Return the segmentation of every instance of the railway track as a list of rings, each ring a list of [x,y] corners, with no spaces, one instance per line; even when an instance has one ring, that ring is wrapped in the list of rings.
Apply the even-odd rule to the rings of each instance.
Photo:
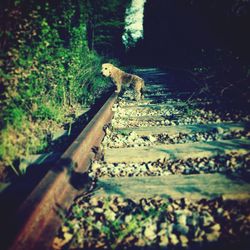
[[[103,107],[63,156],[59,162],[31,194],[17,213],[18,231],[10,249],[150,249],[176,249],[180,248],[199,249],[234,246],[248,249],[250,229],[250,185],[249,180],[250,164],[250,118],[249,114],[240,111],[232,112],[213,107],[211,100],[205,99],[194,99],[187,101],[192,92],[182,91],[168,83],[168,73],[157,69],[148,69],[137,71],[146,81],[145,98],[139,102],[133,101],[133,94],[129,89],[121,96],[112,95]],[[58,216],[59,210],[64,219],[64,224]]]

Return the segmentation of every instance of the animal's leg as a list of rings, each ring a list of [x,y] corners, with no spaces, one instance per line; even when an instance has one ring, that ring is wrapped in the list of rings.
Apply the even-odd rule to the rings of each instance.
[[[144,80],[142,80],[141,85],[141,90],[140,88],[141,95],[141,99],[144,99],[145,83]]]
[[[121,84],[116,84],[116,88],[118,88],[114,91],[117,93],[119,93],[121,90]]]
[[[139,82],[136,82],[135,87],[134,91],[135,89],[135,98],[137,101],[141,99],[142,97],[142,86],[141,82],[137,81]]]
[[[141,97],[141,99],[144,99],[144,93],[143,88],[142,87],[140,91]]]
[[[140,92],[136,91],[136,93],[135,97],[136,101],[139,101],[141,98],[141,92],[139,91]]]

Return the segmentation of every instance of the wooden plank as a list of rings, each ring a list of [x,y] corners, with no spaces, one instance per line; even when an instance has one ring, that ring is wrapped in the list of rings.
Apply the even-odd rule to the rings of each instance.
[[[201,157],[209,157],[215,155],[222,154],[226,154],[232,152],[238,152],[244,154],[248,153],[250,149],[250,140],[246,139],[235,139],[231,140],[221,140],[209,142],[200,142],[180,144],[161,145],[157,145],[149,147],[129,148],[117,148],[105,149],[104,160],[109,163],[119,162],[136,163],[146,162],[151,161],[155,161],[159,159],[172,159],[179,158],[183,159]]]
[[[176,98],[187,97],[189,97],[191,94],[187,92],[184,93],[180,93],[176,94],[171,93],[167,95],[155,95],[150,96],[144,95],[144,99],[138,101],[127,99],[126,102],[128,103],[128,107],[131,107],[131,104],[135,104],[132,106],[136,106],[139,107],[142,105],[166,106],[170,104],[171,106],[178,106],[178,103],[183,101],[180,101],[176,102]],[[200,104],[200,103],[193,101],[189,104],[184,101],[179,106],[183,106],[198,103],[196,104]],[[176,103],[173,104],[173,102],[174,102]],[[169,103],[171,103],[172,101],[172,104]],[[125,97],[124,99],[126,99]],[[205,100],[204,102],[206,102]]]
[[[184,197],[193,200],[198,200],[204,198],[214,198],[223,195],[223,198],[228,199],[241,199],[250,198],[250,183],[239,176],[235,175],[225,175],[216,173],[214,174],[182,175],[177,175],[144,177],[135,177],[131,178],[127,177],[115,178],[102,178],[97,181],[97,190],[95,195],[98,196],[120,195],[127,198],[138,200],[142,198],[147,198],[157,196],[165,197],[166,198],[171,197],[177,199]]]
[[[144,99],[150,98],[148,99],[153,99],[157,98],[155,99],[161,98],[163,99],[168,98],[172,96],[178,97],[189,96],[193,93],[187,92],[180,92],[172,93],[168,91],[170,90],[166,90],[166,93],[162,93],[156,94],[154,93],[150,94],[152,93],[148,93],[144,96],[147,97]]]
[[[182,101],[178,101],[178,102],[171,100],[167,100],[167,101],[157,104],[147,103],[146,100],[144,104],[142,101],[139,101],[143,103],[139,103],[139,104],[133,101],[128,103],[133,103],[134,105],[123,106],[120,108],[127,109],[133,109],[138,110],[142,109],[147,108],[155,110],[159,110],[163,108],[178,107],[184,107],[188,105],[186,102]]]
[[[145,136],[154,134],[158,134],[165,133],[169,135],[173,135],[181,133],[188,133],[186,134],[197,132],[204,132],[213,130],[232,131],[238,131],[249,130],[250,128],[250,123],[243,122],[235,123],[223,123],[203,124],[185,125],[171,126],[167,126],[157,127],[157,130],[155,126],[149,127],[141,127],[118,129],[116,130],[122,133],[128,133],[133,131],[137,134],[141,136]]]
[[[151,90],[166,89],[164,90],[169,89],[168,86],[167,86],[163,84],[153,84],[147,85],[146,83],[145,88],[145,90]]]
[[[163,115],[159,115],[155,114],[157,115],[149,115],[135,116],[121,117],[127,120],[132,120],[145,121],[143,120],[160,121],[164,120],[167,118]]]
[[[153,68],[137,68],[133,71],[135,72],[139,73],[137,72],[143,72],[147,74],[151,73],[150,72],[154,73],[157,72],[163,72],[158,68],[157,68],[151,67]]]
[[[166,102],[169,100],[175,99],[176,101],[176,98],[188,98],[193,93],[187,92],[170,93],[168,89],[166,89],[166,93],[160,93],[158,94],[150,92],[151,93],[147,92],[144,95],[144,99],[143,99],[138,102],[137,102],[134,100],[130,100],[130,98],[125,96],[123,96],[123,100],[124,99],[129,103],[134,103],[137,105],[152,103],[159,104]]]

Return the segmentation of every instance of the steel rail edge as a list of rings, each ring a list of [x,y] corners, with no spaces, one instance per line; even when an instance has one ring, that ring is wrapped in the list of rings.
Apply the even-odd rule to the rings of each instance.
[[[114,92],[87,125],[75,140],[63,154],[59,160],[48,172],[31,193],[22,204],[13,218],[11,227],[15,227],[15,232],[8,250],[43,250],[52,249],[52,242],[60,226],[61,220],[57,209],[62,209],[66,211],[68,209],[79,192],[70,182],[70,168],[75,165],[77,173],[83,173],[87,171],[92,157],[92,147],[100,145],[100,144],[104,136],[103,126],[111,121],[113,114],[112,107],[117,98],[117,94]]]

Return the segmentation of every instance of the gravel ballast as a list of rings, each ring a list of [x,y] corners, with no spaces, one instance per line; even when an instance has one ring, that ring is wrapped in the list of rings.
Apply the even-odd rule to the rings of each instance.
[[[191,158],[185,159],[159,160],[154,162],[136,163],[126,164],[128,163],[117,163],[109,164],[102,161],[94,161],[91,166],[89,170],[89,175],[94,178],[107,177],[122,177],[145,176],[164,176],[174,174],[188,174],[213,173],[217,172],[222,173],[241,173],[250,172],[250,154],[241,155],[237,153],[234,153],[226,155],[219,155],[212,157]]]
[[[66,222],[60,231],[59,235],[54,240],[54,248],[60,249],[60,244],[65,243],[73,238],[71,249],[169,249],[215,249],[228,246],[243,246],[249,240],[250,232],[250,205],[249,201],[242,202],[232,201],[225,201],[221,198],[210,200],[202,200],[195,202],[185,199],[176,200],[170,199],[163,199],[158,197],[142,199],[138,202],[117,196],[112,197],[86,197],[78,200],[71,210]]]
[[[250,174],[250,153],[233,148],[230,153],[222,154],[226,151],[219,151],[211,157],[204,157],[204,154],[193,156],[190,148],[188,146],[188,158],[182,159],[172,157],[161,159],[157,151],[157,156],[153,161],[137,163],[132,158],[131,163],[119,162],[120,155],[112,162],[105,159],[105,150],[116,151],[120,151],[128,148],[137,154],[139,148],[144,147],[149,150],[158,145],[194,143],[215,141],[237,139],[250,139],[250,134],[248,126],[238,129],[222,129],[222,123],[250,123],[250,115],[242,111],[230,111],[214,107],[212,100],[196,98],[190,101],[179,99],[180,95],[175,95],[167,90],[161,90],[154,93],[148,89],[144,100],[134,102],[134,93],[128,90],[121,94],[113,108],[115,113],[111,123],[104,127],[105,136],[100,147],[96,149],[97,153],[88,170],[88,175],[92,181],[92,190],[77,197],[71,208],[65,216],[63,225],[54,239],[53,249],[66,249],[70,244],[70,249],[88,250],[97,249],[166,249],[170,250],[179,249],[199,250],[210,249],[226,249],[245,250],[249,249],[250,239],[250,200],[226,200],[223,195],[217,198],[203,199],[190,196],[190,200],[184,197],[169,195],[169,177],[178,178],[182,175],[195,175],[195,182],[198,174],[204,174],[206,180],[208,175],[220,172],[222,176],[226,175],[249,178]],[[150,192],[146,199],[144,186],[142,186],[142,195],[137,200],[125,195],[121,190],[121,180],[124,180],[126,190],[129,182],[124,177],[140,177],[148,177],[147,184],[152,180],[151,176],[162,176],[167,184],[166,191],[162,197],[154,196]],[[178,125],[197,125],[205,124],[215,124],[215,128],[208,130],[193,130],[188,132],[176,129]],[[152,133],[141,135],[131,128],[153,127]],[[109,178],[110,183],[102,193],[98,193],[98,184]],[[174,133],[157,133],[157,127],[174,127]],[[116,187],[116,196],[106,190]],[[133,185],[138,193],[137,183]],[[202,185],[201,192],[206,192]],[[234,188],[236,195],[240,193]],[[159,178],[155,177],[158,185]],[[113,184],[117,179],[117,186]],[[162,190],[162,183],[160,183],[160,190]],[[213,192],[218,190],[218,185]],[[177,145],[173,145],[175,151]],[[208,187],[207,181],[204,187]]]
[[[240,139],[245,138],[250,139],[250,133],[248,130],[228,131],[221,129],[217,128],[210,131],[203,132],[183,133],[182,132],[174,134],[163,133],[157,134],[157,130],[155,130],[154,134],[145,136],[141,136],[136,133],[136,131],[128,132],[128,133],[116,131],[112,131],[108,126],[106,129],[106,135],[102,143],[103,148],[112,148],[131,147],[150,146],[160,144],[174,144],[194,142],[205,142],[218,140],[233,139]]]
[[[114,119],[112,121],[112,126],[116,128],[150,126],[169,126],[195,124],[199,124],[218,123],[232,121],[238,122],[239,121],[250,121],[250,115],[245,112],[239,111],[230,112],[215,108],[210,107],[209,101],[200,99],[193,100],[192,102],[184,101],[184,102],[177,98],[176,99],[172,99],[170,103],[166,101],[166,105],[162,106],[150,106],[151,102],[149,101],[144,101],[140,103],[132,102],[127,100],[123,97],[113,109],[115,113]],[[131,106],[139,105],[143,103],[143,108],[128,108]],[[147,120],[141,119],[137,119],[140,118],[147,116]],[[130,99],[134,98],[132,93]],[[152,119],[148,119],[151,115]],[[178,105],[181,103],[183,105]],[[130,91],[124,92],[126,93]]]

